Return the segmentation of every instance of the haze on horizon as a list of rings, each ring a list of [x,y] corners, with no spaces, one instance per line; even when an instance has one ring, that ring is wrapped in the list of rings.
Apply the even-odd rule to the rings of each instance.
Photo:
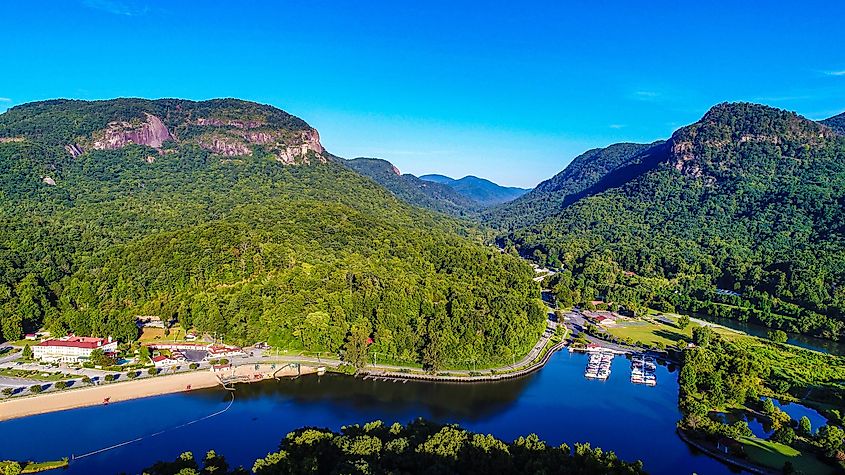
[[[5,72],[0,78],[0,111],[25,102],[54,98],[175,97],[194,99],[234,97],[272,104],[302,118],[318,129],[327,150],[347,158],[366,156],[388,159],[405,173],[480,176],[508,186],[531,187],[561,170],[572,158],[587,149],[624,141],[648,142],[668,137],[675,129],[695,121],[714,104],[725,101],[751,101],[791,110],[815,120],[845,111],[845,55],[840,38],[845,6],[842,2],[770,2],[765,9],[724,1],[690,5],[658,0],[641,6],[615,0],[596,8],[595,4],[560,5],[554,1],[519,10],[510,2],[491,2],[482,10],[471,3],[432,2],[422,6],[394,2],[350,3],[290,1],[282,9],[274,2],[251,2],[248,8],[226,2],[184,3],[136,0],[77,0],[68,2],[6,3],[0,5]]]

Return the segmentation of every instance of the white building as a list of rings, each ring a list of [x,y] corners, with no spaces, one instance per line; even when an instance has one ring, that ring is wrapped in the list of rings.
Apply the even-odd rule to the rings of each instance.
[[[116,353],[118,344],[109,337],[108,339],[92,337],[79,337],[72,335],[68,336],[56,339],[48,339],[32,347],[34,358],[46,362],[76,363],[84,361],[89,359],[92,352],[96,349],[101,349],[106,353]]]

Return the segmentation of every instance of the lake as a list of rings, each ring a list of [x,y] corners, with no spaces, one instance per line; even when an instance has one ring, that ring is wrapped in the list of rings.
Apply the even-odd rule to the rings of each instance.
[[[184,451],[192,451],[200,458],[209,448],[225,455],[231,465],[250,467],[255,459],[275,450],[286,432],[306,425],[338,429],[343,425],[377,420],[407,422],[418,417],[457,423],[473,431],[493,434],[507,441],[533,432],[552,444],[587,441],[630,460],[643,459],[647,471],[656,474],[733,474],[728,467],[688,447],[675,435],[675,422],[681,417],[677,407],[677,369],[658,365],[656,388],[630,384],[630,362],[623,357],[615,357],[610,378],[603,382],[584,379],[585,355],[563,351],[553,356],[549,364],[539,372],[521,379],[502,382],[472,384],[396,383],[357,379],[342,375],[308,376],[295,380],[271,381],[238,387],[232,407],[223,414],[178,428],[171,429],[228,407],[231,394],[221,389],[202,390],[42,415],[0,423],[0,459],[52,459],[84,453],[140,437],[140,441],[72,462],[66,474],[136,472],[158,460],[172,460]]]

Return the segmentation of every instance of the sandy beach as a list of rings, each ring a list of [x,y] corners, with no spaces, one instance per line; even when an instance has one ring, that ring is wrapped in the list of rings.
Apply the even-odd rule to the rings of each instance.
[[[219,385],[216,375],[209,371],[194,372],[109,384],[9,400],[0,402],[0,421],[63,410],[102,404],[105,398],[109,398],[111,403],[147,397],[186,391],[189,384],[192,390],[196,389],[212,387]]]

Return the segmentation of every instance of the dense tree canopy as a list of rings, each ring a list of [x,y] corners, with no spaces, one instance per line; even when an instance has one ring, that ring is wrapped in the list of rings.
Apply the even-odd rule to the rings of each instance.
[[[43,324],[57,334],[67,331],[129,340],[136,337],[135,315],[157,315],[241,343],[263,342],[315,351],[340,351],[351,329],[372,339],[372,350],[410,362],[420,362],[428,354],[430,366],[506,361],[532,347],[544,327],[544,315],[529,265],[484,245],[473,226],[408,206],[371,181],[332,160],[305,166],[284,165],[257,147],[251,155],[231,160],[177,139],[158,150],[132,144],[116,150],[89,150],[74,158],[63,149],[62,142],[129,111],[160,113],[177,131],[188,106],[214,118],[262,119],[278,126],[305,126],[280,111],[270,113],[257,105],[239,102],[172,104],[166,101],[119,100],[100,103],[66,102],[36,104],[34,116],[17,107],[0,116],[0,136],[21,136],[25,139],[0,143],[0,314],[4,338],[13,340]],[[50,176],[56,185],[43,182],[43,176]]]
[[[490,435],[476,434],[452,425],[444,425],[418,420],[405,426],[395,423],[389,426],[377,421],[362,425],[345,426],[340,432],[314,428],[302,428],[287,435],[280,445],[280,450],[256,461],[251,471],[257,475],[294,474],[301,473],[324,474],[346,473],[367,474],[403,473],[410,474],[434,473],[439,474],[461,473],[468,474],[518,474],[533,473],[595,475],[644,474],[641,462],[625,462],[618,459],[614,453],[592,448],[588,445],[576,444],[574,449],[564,444],[558,447],[550,446],[535,435],[521,437],[509,444]],[[144,470],[147,475],[251,473],[243,469],[230,470],[224,458],[213,452],[208,452],[201,467],[189,452],[172,462],[161,462]]]

